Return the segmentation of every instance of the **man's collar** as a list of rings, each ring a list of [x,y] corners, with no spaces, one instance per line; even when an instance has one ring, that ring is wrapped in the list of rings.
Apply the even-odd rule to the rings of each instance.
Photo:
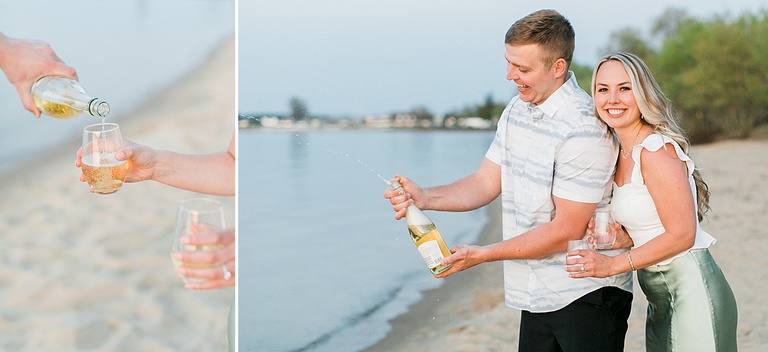
[[[567,99],[571,95],[577,90],[578,86],[575,75],[572,71],[568,71],[567,75],[568,79],[549,97],[541,104],[532,107],[530,103],[527,104],[528,109],[531,113],[534,119],[540,119],[546,116],[547,117],[552,118],[559,108]]]

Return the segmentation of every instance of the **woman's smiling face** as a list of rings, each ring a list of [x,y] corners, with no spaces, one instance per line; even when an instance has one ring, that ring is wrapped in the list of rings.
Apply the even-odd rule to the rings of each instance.
[[[623,65],[618,60],[610,60],[603,63],[599,68],[595,76],[594,101],[595,107],[601,119],[614,129],[629,125],[639,119],[641,114],[634,95],[630,78]]]

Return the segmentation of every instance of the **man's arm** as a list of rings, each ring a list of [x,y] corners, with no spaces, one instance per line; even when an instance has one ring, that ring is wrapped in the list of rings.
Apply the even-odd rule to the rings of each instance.
[[[556,209],[556,214],[552,221],[535,228],[519,236],[497,243],[488,246],[485,261],[491,261],[521,259],[540,259],[558,253],[566,251],[568,241],[582,239],[585,235],[589,220],[598,206],[594,203],[583,203],[567,200],[553,196]]]
[[[457,272],[465,270],[481,263],[504,260],[527,259],[537,259],[549,256],[557,253],[566,251],[568,240],[580,239],[584,237],[588,222],[597,207],[597,203],[583,203],[567,200],[553,196],[556,212],[554,219],[547,223],[518,236],[493,244],[485,246],[465,246],[461,248],[455,248],[455,253],[444,259],[445,264],[454,263],[450,269],[436,276],[440,278],[449,276]]]
[[[501,169],[499,165],[486,158],[484,158],[479,168],[475,172],[448,185],[433,187],[426,189],[425,209],[441,211],[448,211],[457,212],[474,210],[479,208],[488,204],[498,197],[501,191]]]
[[[472,174],[447,185],[422,189],[419,185],[407,178],[397,175],[393,178],[403,186],[402,190],[395,191],[388,188],[384,193],[384,197],[390,200],[396,213],[394,217],[398,220],[405,216],[406,208],[413,203],[420,209],[425,210],[454,211],[454,212],[474,210],[490,203],[501,193],[501,173],[500,166],[486,158],[484,158],[479,168]]]

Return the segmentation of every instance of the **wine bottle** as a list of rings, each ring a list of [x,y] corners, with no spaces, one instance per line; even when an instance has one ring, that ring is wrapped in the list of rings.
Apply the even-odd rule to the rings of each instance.
[[[39,109],[45,114],[58,119],[66,119],[71,118],[80,114],[86,112],[95,117],[105,118],[109,113],[110,107],[108,103],[102,99],[89,97],[78,82],[69,78],[53,76],[46,76],[37,80],[32,86],[31,91],[35,105]]]
[[[451,254],[451,253],[434,223],[417,207],[412,203],[406,210],[406,221],[409,232],[419,252],[430,271],[434,274],[438,274],[443,272],[450,268],[453,264],[443,265],[441,260]],[[397,190],[402,189],[402,185],[396,181],[392,181],[390,185],[393,190]]]

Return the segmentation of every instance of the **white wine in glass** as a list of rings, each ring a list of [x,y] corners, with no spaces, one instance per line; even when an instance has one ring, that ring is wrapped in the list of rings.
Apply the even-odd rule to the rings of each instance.
[[[128,165],[126,161],[117,161],[114,154],[124,146],[119,125],[115,123],[99,123],[84,127],[83,131],[82,152],[82,172],[92,192],[96,194],[110,194],[116,192],[122,187],[127,171]]]
[[[180,202],[177,213],[175,226],[173,231],[170,251],[172,261],[176,269],[180,267],[197,268],[205,268],[221,265],[217,263],[206,264],[183,262],[177,260],[173,257],[173,253],[187,251],[203,251],[219,249],[221,246],[211,246],[185,245],[180,242],[181,238],[191,234],[217,231],[224,228],[224,219],[222,206],[219,202],[211,199],[203,198],[194,198]],[[204,282],[205,279],[185,277],[180,275],[183,283],[194,282]]]

